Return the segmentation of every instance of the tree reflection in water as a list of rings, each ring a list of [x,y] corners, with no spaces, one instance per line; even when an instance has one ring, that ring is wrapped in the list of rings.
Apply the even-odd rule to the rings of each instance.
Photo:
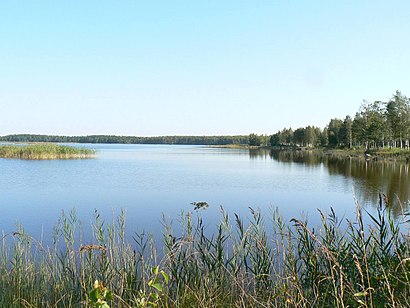
[[[298,163],[313,167],[323,165],[327,171],[329,175],[341,175],[347,178],[352,178],[355,183],[355,194],[359,201],[367,204],[371,204],[375,206],[379,203],[379,194],[385,195],[388,201],[388,205],[392,210],[395,217],[403,212],[403,210],[408,210],[410,202],[410,163],[391,161],[366,161],[365,159],[357,158],[339,157],[331,155],[327,155],[319,151],[284,151],[260,149],[249,149],[249,155],[251,159],[269,158],[282,163]],[[346,187],[349,191],[352,187]]]

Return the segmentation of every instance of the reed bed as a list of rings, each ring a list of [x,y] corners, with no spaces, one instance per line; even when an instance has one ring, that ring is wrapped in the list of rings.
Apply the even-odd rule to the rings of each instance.
[[[408,236],[409,224],[408,215],[404,213],[401,220],[393,220],[381,196],[376,216],[371,215],[357,206],[356,220],[345,222],[343,228],[334,211],[327,214],[320,212],[321,224],[318,228],[309,228],[306,221],[295,219],[285,223],[276,210],[267,216],[251,208],[247,220],[235,215],[231,217],[221,209],[221,219],[213,233],[198,213],[180,214],[178,234],[173,230],[171,222],[163,217],[163,239],[161,244],[154,243],[153,237],[146,234],[134,234],[129,242],[125,239],[126,216],[124,211],[111,223],[104,222],[96,211],[91,240],[83,243],[81,225],[74,211],[63,213],[54,230],[52,246],[46,247],[25,233],[24,229],[20,227],[12,234],[3,234],[0,250],[0,307],[253,307],[410,307],[410,245]],[[370,225],[364,225],[363,215],[369,216]]]
[[[95,157],[95,151],[90,149],[80,148],[70,146],[66,146],[49,143],[37,143],[39,144],[17,145],[4,145],[0,146],[0,158],[22,159],[29,160],[41,160],[64,159],[77,159],[90,158]]]

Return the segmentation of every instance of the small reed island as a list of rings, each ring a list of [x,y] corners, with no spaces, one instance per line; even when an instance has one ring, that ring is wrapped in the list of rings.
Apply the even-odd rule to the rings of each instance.
[[[18,159],[31,160],[43,160],[66,159],[81,159],[94,158],[96,155],[95,151],[91,149],[81,148],[71,146],[52,144],[54,143],[41,143],[37,144],[22,144],[4,145],[0,145],[0,158]]]

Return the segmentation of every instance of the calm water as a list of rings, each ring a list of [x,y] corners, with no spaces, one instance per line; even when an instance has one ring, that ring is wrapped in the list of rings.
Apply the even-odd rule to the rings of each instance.
[[[201,213],[209,225],[216,224],[222,206],[230,213],[238,213],[244,217],[249,216],[248,207],[259,208],[268,216],[275,206],[285,218],[308,216],[310,222],[317,222],[317,208],[328,211],[331,206],[340,217],[354,217],[353,188],[361,204],[371,212],[377,203],[379,192],[384,193],[392,200],[398,195],[406,204],[410,197],[410,173],[408,164],[343,161],[296,153],[209,148],[198,146],[134,145],[84,145],[98,150],[98,159],[83,160],[29,161],[0,159],[0,228],[7,233],[16,231],[16,223],[21,223],[30,234],[38,237],[42,232],[47,238],[62,211],[75,208],[86,229],[96,208],[107,220],[126,208],[128,228],[133,231],[158,232],[162,214],[177,221],[180,211],[194,211],[190,202],[205,201],[211,206]],[[397,203],[393,205],[396,215],[401,211]]]

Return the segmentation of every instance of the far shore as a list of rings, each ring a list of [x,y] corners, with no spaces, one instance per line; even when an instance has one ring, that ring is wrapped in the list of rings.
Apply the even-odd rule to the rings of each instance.
[[[258,150],[262,149],[266,150],[285,151],[313,152],[319,155],[336,157],[342,159],[356,159],[372,161],[397,161],[410,163],[410,149],[386,148],[376,148],[372,149],[358,148],[338,148],[316,147],[286,146],[274,146],[262,145],[258,146],[245,144],[236,144],[214,145],[203,145],[204,147],[211,148],[237,149],[250,150]],[[0,143],[0,158],[10,158],[17,159],[38,160],[63,159],[84,159],[97,157],[95,151],[90,149],[59,145],[58,143],[36,142],[4,142]]]
[[[227,145],[210,145],[206,147],[213,148],[242,149],[256,150],[261,149],[283,151],[306,151],[315,152],[322,155],[338,157],[338,158],[355,159],[359,159],[377,161],[381,160],[384,161],[401,161],[410,162],[410,149],[391,149],[387,148],[371,149],[358,148],[354,149],[340,149],[320,147],[319,148],[309,147],[285,146],[252,146],[244,144],[229,144]]]

